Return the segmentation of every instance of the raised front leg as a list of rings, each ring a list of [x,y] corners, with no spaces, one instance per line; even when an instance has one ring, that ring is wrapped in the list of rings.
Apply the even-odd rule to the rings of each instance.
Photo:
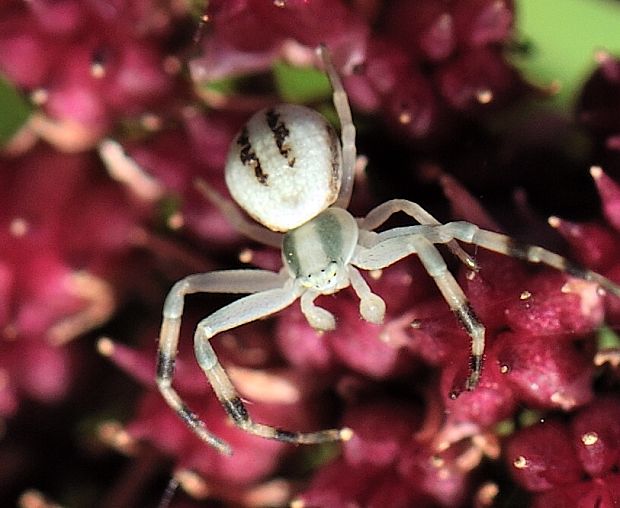
[[[427,227],[417,226],[397,228],[383,232],[377,235],[375,244],[372,248],[360,250],[359,257],[363,265],[355,265],[360,267],[373,266],[383,259],[390,257],[395,261],[414,251],[407,238],[412,235],[422,235],[434,244],[442,243],[446,244],[455,239],[459,241],[482,247],[488,250],[527,261],[531,263],[544,264],[575,277],[585,280],[594,282],[616,296],[620,296],[620,286],[607,278],[597,273],[576,264],[564,257],[538,246],[522,243],[506,235],[482,229],[474,224],[462,221],[457,221],[438,226],[431,226]]]
[[[261,270],[231,270],[192,275],[183,279],[175,284],[169,293],[164,304],[162,325],[160,333],[157,363],[157,384],[162,395],[168,404],[199,437],[222,452],[227,454],[231,453],[230,447],[220,439],[209,433],[204,424],[193,411],[189,409],[172,386],[181,322],[183,312],[185,295],[199,292],[216,293],[253,293],[267,290],[282,286],[285,279],[283,275]]]
[[[211,338],[221,332],[239,325],[260,319],[287,307],[297,299],[303,290],[291,283],[282,288],[268,290],[242,298],[217,311],[199,323],[195,333],[194,344],[196,357],[200,366],[211,384],[218,398],[235,425],[252,434],[266,438],[297,444],[307,444],[349,439],[351,435],[350,429],[333,429],[307,433],[293,432],[254,422],[219,361],[210,343]]]
[[[318,49],[320,55],[333,90],[333,103],[339,118],[341,129],[342,157],[342,180],[340,192],[335,205],[336,206],[346,209],[350,201],[354,182],[354,171],[356,160],[356,150],[355,139],[356,133],[354,124],[353,124],[351,111],[346,92],[343,87],[342,82],[331,61],[329,53],[325,46],[321,45]]]
[[[466,222],[454,222],[443,225],[433,226],[415,226],[393,229],[377,234],[373,239],[373,244],[369,247],[359,246],[352,261],[355,266],[369,270],[384,268],[411,254],[418,254],[427,271],[432,275],[446,300],[472,338],[472,372],[467,383],[467,388],[472,389],[477,384],[482,366],[482,356],[484,348],[484,330],[462,291],[447,269],[437,250],[432,244],[448,243],[454,239],[482,247],[489,250],[531,262],[545,264],[575,277],[594,282],[616,296],[620,296],[620,286],[600,274],[578,266],[561,256],[541,247],[521,243],[505,235],[481,229],[476,225]]]

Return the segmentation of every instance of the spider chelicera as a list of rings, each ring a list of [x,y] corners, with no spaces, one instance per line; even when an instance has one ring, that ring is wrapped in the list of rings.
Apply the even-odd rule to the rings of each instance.
[[[211,346],[210,339],[219,333],[274,314],[300,299],[301,309],[310,325],[318,330],[330,330],[336,327],[334,315],[313,303],[319,295],[333,294],[350,285],[359,298],[361,318],[373,323],[381,323],[385,313],[385,302],[370,289],[358,270],[380,270],[411,254],[416,254],[471,339],[470,371],[465,388],[473,391],[481,376],[485,343],[485,330],[454,277],[448,270],[435,244],[445,244],[469,269],[478,270],[476,263],[459,245],[459,241],[535,263],[543,263],[576,277],[595,282],[619,296],[620,287],[599,274],[576,266],[564,258],[540,247],[519,243],[507,236],[482,229],[468,222],[441,223],[416,203],[400,199],[391,200],[379,205],[362,218],[354,218],[347,210],[352,190],[356,159],[355,130],[346,93],[325,49],[318,49],[333,90],[333,101],[341,126],[341,140],[323,116],[303,106],[284,104],[265,109],[255,114],[232,142],[226,167],[226,181],[232,198],[258,223],[246,219],[235,205],[203,183],[202,188],[207,197],[221,209],[239,231],[254,240],[282,250],[283,268],[278,272],[255,269],[216,271],[188,276],[175,284],[165,300],[158,352],[157,384],[167,403],[201,439],[226,454],[232,453],[229,445],[209,432],[197,415],[189,409],[172,386],[185,295],[202,292],[213,293],[248,294],[211,314],[197,325],[194,338],[195,356],[222,405],[235,425],[255,435],[291,443],[314,443],[350,439],[351,429],[334,429],[305,433],[283,430],[253,421]],[[375,232],[392,214],[402,211],[420,224]]]

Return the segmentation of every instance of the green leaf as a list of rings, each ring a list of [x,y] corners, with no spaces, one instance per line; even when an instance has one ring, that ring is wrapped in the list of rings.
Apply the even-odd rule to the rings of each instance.
[[[531,409],[526,409],[520,413],[518,417],[520,427],[523,428],[531,426],[540,423],[545,420],[541,417],[541,413],[535,410]]]
[[[6,143],[24,124],[30,115],[31,109],[29,104],[11,84],[0,76],[0,145]]]
[[[515,431],[515,423],[512,419],[509,419],[498,422],[495,427],[495,431],[498,436],[505,437],[512,435]]]
[[[525,76],[536,84],[546,86],[556,82],[559,86],[559,92],[554,98],[555,105],[564,108],[570,107],[584,82],[596,67],[595,56],[596,52],[602,50],[620,56],[620,2],[613,0],[519,0],[516,5],[517,11],[518,29],[523,42],[529,51],[524,56],[515,56],[514,61],[524,72]]]
[[[610,350],[615,349],[615,350],[620,349],[620,339],[616,333],[610,328],[606,326],[602,326],[598,331],[597,338],[598,351]]]
[[[198,86],[202,86],[208,90],[216,92],[223,95],[232,95],[237,92],[239,87],[237,82],[240,78],[224,78],[226,79],[214,80],[200,85]]]
[[[306,103],[315,101],[329,96],[331,90],[328,78],[322,71],[314,68],[305,68],[292,66],[283,62],[279,61],[274,64],[273,71],[274,77],[278,91],[284,102],[293,103]]]

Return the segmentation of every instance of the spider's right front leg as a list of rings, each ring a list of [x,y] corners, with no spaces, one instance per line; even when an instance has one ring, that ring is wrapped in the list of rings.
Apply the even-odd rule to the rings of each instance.
[[[223,331],[266,317],[287,307],[295,301],[305,290],[290,279],[284,287],[266,290],[242,298],[213,313],[198,324],[194,339],[195,354],[199,364],[213,388],[218,398],[234,424],[247,432],[262,437],[295,444],[310,444],[349,439],[351,435],[350,429],[332,429],[305,433],[288,431],[253,421],[232,383],[218,359],[210,343],[210,339]]]
[[[232,454],[229,445],[210,433],[196,414],[189,409],[172,386],[185,295],[199,292],[216,293],[253,293],[278,287],[283,284],[283,275],[263,270],[232,270],[213,272],[188,276],[175,284],[169,293],[164,304],[162,325],[159,340],[159,346],[157,364],[157,384],[162,395],[169,405],[189,427],[195,433],[204,441],[226,454]]]
[[[233,302],[215,312],[199,323],[194,336],[194,345],[197,361],[211,384],[219,400],[235,425],[248,432],[263,437],[291,443],[315,443],[347,439],[351,434],[350,429],[334,429],[308,433],[292,432],[253,422],[230,380],[219,361],[210,343],[210,339],[219,333],[271,315],[289,306],[299,297],[303,290],[282,272],[278,274],[260,270],[232,270],[190,276],[174,285],[166,299],[159,345],[157,380],[160,391],[168,403],[190,428],[204,441],[226,454],[232,453],[229,445],[210,433],[196,414],[190,410],[172,387],[172,381],[185,295],[198,292],[239,293],[254,293]]]

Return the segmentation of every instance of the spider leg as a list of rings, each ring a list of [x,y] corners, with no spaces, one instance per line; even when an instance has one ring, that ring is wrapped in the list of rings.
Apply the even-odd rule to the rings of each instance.
[[[447,243],[455,239],[462,242],[479,246],[488,250],[534,263],[541,263],[580,279],[594,282],[616,296],[620,296],[620,285],[597,273],[574,263],[566,258],[541,247],[520,242],[506,235],[482,229],[471,223],[459,221],[436,226],[414,226],[395,228],[379,233],[374,236],[369,246],[358,246],[355,258],[355,266],[368,270],[381,268],[381,263],[385,262],[384,266],[388,266],[414,252],[407,240],[410,236],[421,235],[428,239],[431,243]]]
[[[282,285],[284,275],[262,270],[230,270],[191,275],[176,283],[169,292],[164,305],[163,318],[160,334],[157,367],[157,385],[165,400],[170,406],[190,428],[194,432],[203,440],[227,455],[231,453],[230,446],[208,432],[204,424],[199,418],[182,400],[172,385],[185,295],[199,292],[218,293],[251,293],[268,290]]]
[[[482,247],[489,250],[534,263],[542,263],[579,278],[596,283],[616,296],[620,296],[620,286],[600,274],[578,266],[561,256],[541,247],[518,242],[507,235],[481,229],[476,225],[465,222],[454,222],[443,225],[429,226],[422,225],[392,229],[375,235],[370,246],[358,245],[351,263],[357,267],[368,270],[383,268],[411,254],[416,253],[428,272],[434,279],[442,294],[472,339],[471,372],[466,385],[468,391],[476,387],[480,377],[483,359],[485,330],[468,302],[466,297],[453,276],[448,272],[444,261],[433,244],[450,242],[456,240]]]
[[[482,372],[485,343],[485,328],[480,321],[460,286],[448,269],[441,255],[433,243],[423,236],[416,235],[411,238],[411,242],[427,272],[431,275],[447,303],[463,327],[471,338],[470,374],[466,382],[466,390],[472,390],[477,386]]]
[[[213,188],[204,179],[196,179],[195,186],[208,201],[217,208],[227,219],[232,226],[241,234],[257,242],[280,249],[282,244],[282,234],[270,230],[254,222],[247,219],[233,202],[225,198]]]
[[[406,228],[397,228],[408,233],[386,239],[369,248],[358,248],[351,263],[361,269],[371,270],[384,268],[411,254],[416,253],[426,270],[435,282],[442,295],[461,324],[471,338],[470,374],[466,382],[466,390],[473,390],[479,381],[482,370],[485,341],[485,329],[476,315],[461,287],[449,271],[439,251],[427,237],[433,231],[443,226],[415,226]],[[377,235],[395,234],[393,230]],[[440,243],[447,243],[447,239]]]
[[[429,238],[434,234],[438,236],[434,231],[438,226],[415,225],[406,227],[395,228],[379,233],[373,233],[370,237],[367,231],[360,229],[360,239],[364,236],[367,240],[366,244],[358,244],[355,251],[351,264],[361,269],[370,271],[377,270],[387,267],[404,258],[416,252],[414,245],[409,241],[413,236],[423,236]],[[447,243],[447,240],[442,239],[439,243]]]
[[[439,221],[417,203],[401,199],[394,199],[385,202],[371,210],[364,218],[358,219],[359,229],[370,231],[375,229],[384,223],[395,213],[402,212],[410,216],[422,225],[442,225]],[[479,267],[473,258],[465,251],[461,247],[454,239],[447,242],[447,246],[454,255],[470,269],[477,271]]]
[[[291,281],[281,288],[269,289],[244,297],[213,313],[198,324],[194,339],[195,354],[199,364],[213,388],[218,398],[234,424],[249,433],[269,439],[298,444],[307,444],[349,439],[351,435],[350,429],[333,429],[307,433],[293,432],[254,422],[218,359],[210,343],[211,338],[221,332],[237,326],[263,318],[287,307],[296,300],[304,290]]]
[[[620,286],[600,274],[579,266],[564,257],[538,246],[522,243],[506,235],[482,229],[475,225],[467,222],[452,222],[438,227],[435,232],[438,239],[428,238],[434,242],[445,241],[445,238],[454,238],[461,241],[479,246],[489,250],[534,263],[541,263],[578,278],[596,283],[603,288],[616,296],[620,296]]]
[[[330,58],[329,52],[323,44],[318,47],[318,52],[321,58],[333,90],[333,102],[340,121],[341,131],[342,155],[342,182],[340,192],[335,205],[336,206],[346,209],[349,204],[352,192],[354,180],[354,170],[356,161],[355,128],[347,95],[340,78]]]

